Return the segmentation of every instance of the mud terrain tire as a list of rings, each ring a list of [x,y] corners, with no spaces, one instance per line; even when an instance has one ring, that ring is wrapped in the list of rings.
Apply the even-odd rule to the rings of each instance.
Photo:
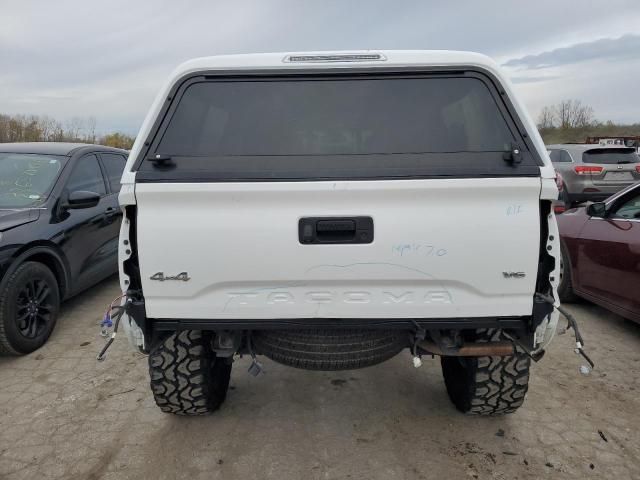
[[[523,403],[528,389],[530,358],[522,351],[518,349],[515,355],[506,357],[489,356],[477,357],[442,357],[441,362],[443,374],[447,391],[451,400],[459,411],[472,415],[487,415],[496,416],[515,412]],[[506,340],[501,336],[501,330],[495,329],[483,329],[477,331],[476,341],[481,342]]]
[[[391,358],[397,354],[408,345],[408,338],[405,332],[400,331],[372,330],[329,330],[275,330],[257,331],[253,333],[252,340],[256,351],[279,363],[300,369],[330,371],[354,369],[375,365]]]
[[[231,369],[231,364],[224,359],[217,358],[210,346],[210,335],[205,332],[193,330],[185,330],[172,334],[158,342],[152,349],[149,356],[150,383],[156,404],[164,412],[182,415],[203,415],[217,410],[225,399],[229,384]]]

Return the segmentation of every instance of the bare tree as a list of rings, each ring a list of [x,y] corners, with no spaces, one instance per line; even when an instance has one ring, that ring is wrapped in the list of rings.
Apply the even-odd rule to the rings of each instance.
[[[40,123],[40,119],[36,116],[32,115],[28,117],[25,117],[23,125],[23,137],[24,141],[40,141],[42,134],[42,128]]]
[[[570,113],[572,106],[572,100],[564,100],[559,103],[555,106],[555,111],[558,121],[558,126],[562,129],[567,129],[571,127],[571,123],[570,119],[571,115]]]
[[[583,105],[579,100],[574,100],[572,106],[570,113],[570,122],[572,128],[583,128],[591,125],[594,121],[594,112],[593,108],[587,105]]]
[[[96,139],[96,132],[95,134],[96,126],[96,118],[92,116],[87,118],[84,139],[85,142],[90,143],[95,143]]]
[[[81,133],[84,128],[84,122],[81,118],[77,117],[73,117],[66,122],[66,129],[65,133],[69,140],[73,141],[77,141],[81,139]]]
[[[592,125],[594,122],[594,111],[592,107],[585,105],[579,100],[570,100],[563,100],[554,107],[556,117],[558,121],[558,125],[561,129],[582,128]]]
[[[538,122],[537,124],[539,129],[547,129],[555,127],[556,115],[554,107],[544,106],[538,117]]]

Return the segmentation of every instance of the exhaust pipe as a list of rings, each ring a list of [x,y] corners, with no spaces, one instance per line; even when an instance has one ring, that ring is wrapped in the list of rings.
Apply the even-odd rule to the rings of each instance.
[[[494,342],[472,343],[464,343],[461,347],[448,349],[444,350],[434,342],[426,340],[422,340],[417,344],[419,348],[428,354],[447,356],[476,357],[481,356],[511,356],[515,353],[513,344],[510,342]]]

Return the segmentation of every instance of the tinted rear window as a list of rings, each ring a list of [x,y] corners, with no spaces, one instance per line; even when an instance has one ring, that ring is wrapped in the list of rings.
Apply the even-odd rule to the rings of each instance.
[[[635,163],[639,161],[638,155],[635,153],[635,149],[631,148],[613,148],[611,149],[596,149],[588,150],[583,153],[582,159],[583,163],[614,164]]]
[[[241,181],[455,177],[501,176],[540,176],[536,159],[527,148],[497,90],[488,78],[474,72],[465,75],[429,74],[402,77],[382,74],[377,76],[340,76],[212,78],[197,77],[185,82],[176,93],[173,101],[153,137],[150,147],[137,160],[138,170],[137,181]],[[522,152],[520,164],[505,162],[504,155],[516,143]],[[170,159],[170,165],[141,160],[158,157]]]
[[[195,156],[282,156],[387,154],[436,152],[497,152],[505,150],[514,138],[484,82],[471,78],[430,78],[361,80],[205,82],[192,85],[185,92],[158,147],[158,152],[168,155]]]

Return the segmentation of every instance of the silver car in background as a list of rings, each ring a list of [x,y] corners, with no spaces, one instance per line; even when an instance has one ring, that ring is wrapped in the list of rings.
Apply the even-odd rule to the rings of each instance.
[[[561,192],[560,197],[568,208],[575,204],[587,201],[601,201],[631,184],[640,180],[640,158],[633,147],[617,146],[613,147],[604,145],[592,144],[556,144],[547,146],[551,160],[556,171],[560,173],[564,182],[564,187]]]

